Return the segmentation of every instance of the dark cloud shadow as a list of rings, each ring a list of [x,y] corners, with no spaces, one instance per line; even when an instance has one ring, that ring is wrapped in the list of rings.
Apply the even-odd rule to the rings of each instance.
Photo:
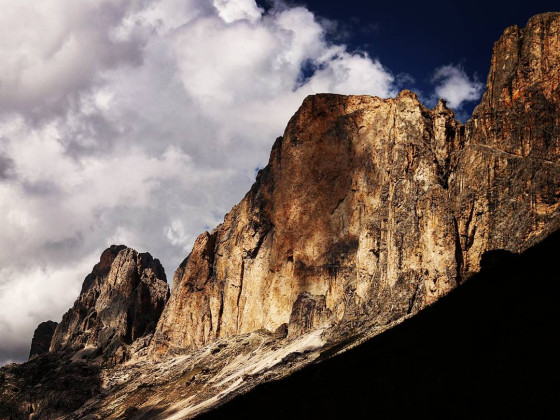
[[[13,160],[10,157],[0,154],[0,181],[5,180],[6,180],[12,177],[13,168],[14,164]]]

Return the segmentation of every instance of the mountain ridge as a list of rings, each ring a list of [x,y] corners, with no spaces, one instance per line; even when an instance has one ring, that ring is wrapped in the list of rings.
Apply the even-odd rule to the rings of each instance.
[[[120,246],[107,249],[91,275],[87,277],[78,300],[56,329],[50,351],[19,367],[1,368],[0,414],[18,418],[32,413],[43,418],[191,418],[263,383],[284,377],[307,365],[335,356],[413,317],[475,276],[489,251],[524,252],[560,228],[560,12],[532,17],[525,28],[509,27],[495,45],[486,92],[467,124],[458,123],[443,101],[428,110],[411,91],[403,91],[395,98],[322,94],[307,97],[272,148],[268,166],[259,172],[249,192],[225,217],[222,225],[197,237],[192,251],[174,273],[173,291],[169,294],[163,270],[155,258]],[[65,409],[55,391],[36,394],[28,384],[42,384],[32,369],[47,365],[45,379],[57,366],[74,379],[75,369],[85,371],[86,393]]]

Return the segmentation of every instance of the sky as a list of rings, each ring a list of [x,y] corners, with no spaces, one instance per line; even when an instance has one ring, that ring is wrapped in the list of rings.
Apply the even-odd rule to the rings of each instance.
[[[34,327],[48,319],[59,321],[78,295],[83,280],[109,244],[125,244],[162,260],[169,280],[199,234],[214,228],[251,187],[257,170],[267,164],[270,148],[306,95],[323,92],[393,97],[403,88],[414,90],[429,108],[442,96],[464,122],[483,93],[493,43],[509,24],[523,26],[532,14],[554,9],[552,2],[509,2],[507,9],[487,4],[440,2],[291,1],[217,0],[0,0],[0,243],[0,364],[26,360]]]

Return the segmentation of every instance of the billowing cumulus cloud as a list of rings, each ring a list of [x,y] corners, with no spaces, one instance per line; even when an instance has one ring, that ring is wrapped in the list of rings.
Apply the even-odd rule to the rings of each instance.
[[[455,110],[460,112],[465,102],[470,102],[479,100],[485,86],[475,77],[471,79],[466,73],[464,69],[460,66],[451,64],[437,68],[434,73],[432,81],[435,85],[435,95],[446,100],[448,105]]]
[[[271,145],[306,95],[318,92],[357,93],[389,97],[396,93],[393,76],[378,60],[326,41],[324,25],[307,8],[278,5],[266,13],[251,0],[80,0],[47,0],[39,2],[0,0],[0,211],[0,363],[25,358],[34,327],[45,319],[59,320],[79,292],[82,281],[106,246],[119,242],[161,258],[169,276],[188,252],[198,234],[214,227],[249,188],[254,179],[255,168],[265,166]]]

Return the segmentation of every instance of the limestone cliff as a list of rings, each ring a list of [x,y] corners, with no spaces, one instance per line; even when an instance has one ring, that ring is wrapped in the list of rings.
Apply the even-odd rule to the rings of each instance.
[[[128,346],[137,339],[152,334],[168,297],[169,291],[164,270],[159,261],[147,253],[139,253],[134,250],[122,246],[112,246],[103,252],[99,262],[83,282],[81,293],[71,309],[65,314],[55,330],[50,347],[50,352],[74,352],[81,350],[91,356],[97,357],[102,355],[104,360],[110,363],[120,363],[128,358]]]
[[[241,203],[234,207],[217,229],[198,238],[190,256],[175,275],[173,294],[156,331],[155,351],[178,351],[205,344],[215,338],[248,332],[263,328],[272,331],[289,322],[294,303],[303,292],[323,297],[333,323],[357,316],[370,316],[395,319],[418,309],[452,289],[457,283],[456,238],[447,185],[450,168],[464,142],[463,129],[442,102],[433,110],[426,109],[412,92],[404,91],[397,98],[385,100],[367,96],[316,95],[307,98],[273,148],[268,166],[259,173],[257,181]]]
[[[560,15],[546,14],[532,18],[525,29],[509,28],[495,46],[485,96],[466,127],[457,122],[442,100],[431,110],[422,106],[415,94],[404,90],[394,99],[324,94],[307,97],[273,147],[268,166],[260,172],[251,190],[214,231],[199,236],[191,253],[175,274],[173,294],[160,320],[152,346],[153,354],[185,352],[219,338],[263,329],[274,331],[286,324],[316,327],[309,317],[302,323],[291,319],[296,301],[306,293],[323,300],[326,306],[320,322],[335,325],[367,319],[382,325],[416,312],[452,290],[467,276],[478,270],[482,253],[499,248],[520,252],[560,227],[560,150],[559,121]]]

